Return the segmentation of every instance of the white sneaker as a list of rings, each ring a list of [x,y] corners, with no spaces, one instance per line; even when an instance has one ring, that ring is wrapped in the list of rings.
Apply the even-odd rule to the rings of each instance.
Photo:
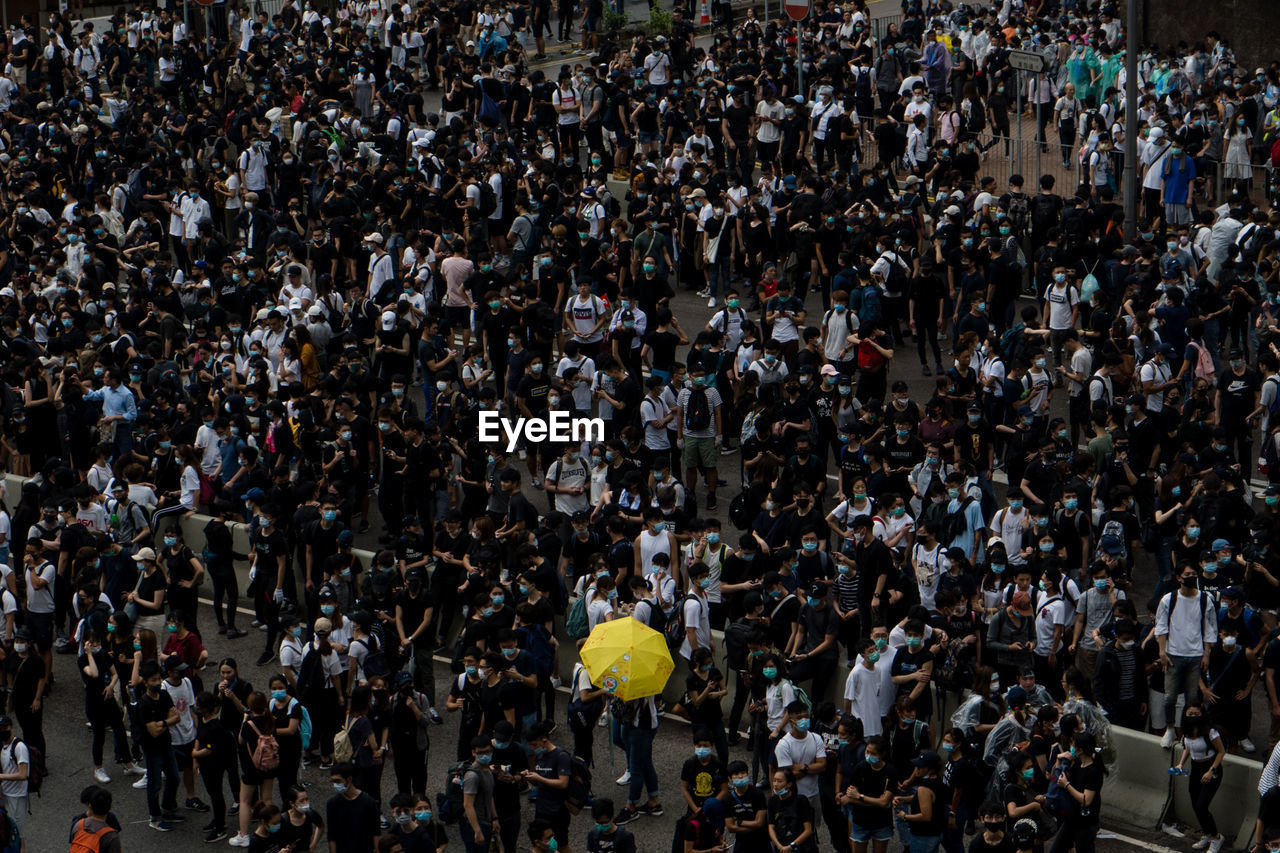
[[[1240,748],[1246,753],[1251,754],[1256,753],[1257,750],[1255,744],[1247,737],[1240,741]]]
[[[1182,838],[1186,837],[1185,833],[1179,830],[1176,824],[1162,824],[1161,829],[1162,832],[1173,837]]]
[[[108,784],[111,780],[110,776],[101,768],[96,768],[93,775],[96,781],[102,784]]]
[[[1161,741],[1161,745],[1162,749],[1170,749],[1173,745],[1176,737],[1174,727],[1167,727]]]
[[[132,788],[141,790],[146,788],[147,784],[147,778],[145,773],[136,781],[132,784]]]
[[[616,780],[616,784],[620,786],[624,786],[630,783],[631,775],[629,769]]]
[[[229,846],[245,848],[250,847],[250,840],[248,835],[241,834],[237,833],[228,840]]]
[[[711,297],[708,299],[707,308],[715,308],[717,304],[717,301],[715,297]]]
[[[1192,845],[1192,849],[1197,850],[1204,850],[1209,847],[1213,840],[1208,836],[1206,835],[1201,837],[1202,838]]]
[[[137,763],[135,763],[125,768],[123,772],[125,776],[145,776],[146,772],[144,767]]]
[[[550,678],[550,682],[553,688],[561,688],[562,682],[558,675],[552,675]]]
[[[1219,853],[1223,846],[1225,841],[1225,836],[1220,835],[1211,842],[1208,849],[1209,853]]]

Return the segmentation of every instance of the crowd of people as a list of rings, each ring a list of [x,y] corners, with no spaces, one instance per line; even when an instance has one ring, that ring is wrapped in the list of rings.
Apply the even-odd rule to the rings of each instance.
[[[1280,62],[1248,72],[1220,36],[1141,53],[1137,163],[1124,159],[1125,38],[1113,6],[1093,0],[1006,0],[987,8],[907,1],[900,22],[875,27],[862,0],[820,4],[801,26],[720,4],[711,36],[696,33],[693,4],[677,3],[664,35],[607,31],[601,0],[558,0],[554,72],[550,0],[404,4],[284,2],[276,13],[214,6],[205,36],[189,35],[183,10],[137,6],[99,25],[57,12],[22,18],[0,38],[0,462],[22,485],[0,503],[1,852],[25,850],[34,791],[73,762],[44,738],[44,710],[80,675],[94,781],[70,830],[73,850],[122,850],[119,780],[133,782],[155,832],[207,818],[200,837],[256,851],[489,851],[633,853],[635,823],[671,815],[673,852],[886,851],[892,838],[913,853],[1093,852],[1118,727],[1156,733],[1190,788],[1203,850],[1224,846],[1212,805],[1227,754],[1256,755],[1254,702],[1269,708],[1271,746],[1280,734],[1280,280],[1280,222],[1266,168],[1279,130]],[[626,616],[663,632],[689,672],[678,702],[619,698],[577,663],[576,646],[598,625]],[[478,420],[493,411],[510,418],[592,417],[604,422],[604,440],[480,442]],[[1070,170],[996,181],[984,167],[1024,119]],[[1280,850],[1280,751],[1262,773],[1256,845]],[[654,752],[659,739],[689,748],[677,790],[662,791]],[[1126,167],[1139,170],[1140,220],[1129,230],[1117,197]],[[626,756],[615,800],[596,757],[598,736]],[[1009,67],[1010,49],[1041,51],[1050,70],[1021,80]],[[457,727],[453,761],[430,755],[434,725]]]

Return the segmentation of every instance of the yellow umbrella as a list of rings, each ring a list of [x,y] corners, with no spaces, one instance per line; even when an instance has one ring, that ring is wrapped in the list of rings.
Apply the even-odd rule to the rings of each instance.
[[[628,617],[598,624],[585,641],[579,652],[581,660],[593,683],[609,691],[624,701],[660,694],[674,669],[674,665],[664,635],[632,618]]]

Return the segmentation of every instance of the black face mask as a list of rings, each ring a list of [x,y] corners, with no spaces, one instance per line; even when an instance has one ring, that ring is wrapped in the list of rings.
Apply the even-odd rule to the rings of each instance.
[[[1185,577],[1180,580],[1182,587],[1189,589],[1195,589],[1197,585],[1197,579],[1194,575],[1193,576]]]

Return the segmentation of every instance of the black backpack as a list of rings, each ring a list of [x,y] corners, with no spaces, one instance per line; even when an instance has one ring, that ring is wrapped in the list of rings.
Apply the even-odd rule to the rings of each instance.
[[[943,520],[939,540],[945,547],[951,547],[952,543],[966,532],[967,528],[966,510],[969,505],[973,503],[975,499],[971,496],[966,496],[960,501],[960,506],[956,512],[948,514]]]
[[[741,670],[746,668],[747,658],[747,641],[753,632],[753,625],[743,617],[727,626],[724,632],[724,641],[726,656],[726,664],[730,669]]]
[[[649,618],[645,623],[648,627],[661,634],[665,634],[668,618],[665,612],[656,599],[652,602],[645,602],[649,604]]]
[[[565,803],[566,808],[574,815],[579,814],[582,810],[591,800],[591,788],[592,776],[590,768],[582,758],[574,754],[571,758],[570,772]]]
[[[10,752],[10,761],[15,761],[16,746],[21,742],[26,746],[29,756],[29,760],[27,784],[29,794],[41,795],[44,780],[48,775],[47,765],[42,751],[29,743],[15,737],[11,743]],[[30,813],[30,808],[28,804],[28,813]]]
[[[319,699],[324,688],[325,678],[322,656],[319,651],[310,647],[304,655],[300,664],[296,682],[299,698],[306,704],[311,704]]]
[[[708,398],[705,390],[700,388],[693,388],[690,393],[686,407],[686,429],[690,431],[703,431],[712,425],[712,417]]]
[[[352,642],[359,642],[366,647],[367,653],[363,663],[363,670],[366,678],[390,676],[392,670],[389,659],[376,636],[372,636],[367,640],[352,640]]]
[[[456,762],[448,765],[446,783],[443,791],[436,796],[437,816],[444,824],[452,824],[464,819],[464,801],[463,778],[471,768],[470,762]]]
[[[497,210],[497,197],[491,184],[486,180],[478,182],[480,191],[479,210],[481,217],[487,219]]]
[[[749,490],[744,488],[739,494],[734,497],[730,503],[728,511],[728,517],[731,523],[740,531],[745,531],[750,527],[754,517],[751,513]]]

